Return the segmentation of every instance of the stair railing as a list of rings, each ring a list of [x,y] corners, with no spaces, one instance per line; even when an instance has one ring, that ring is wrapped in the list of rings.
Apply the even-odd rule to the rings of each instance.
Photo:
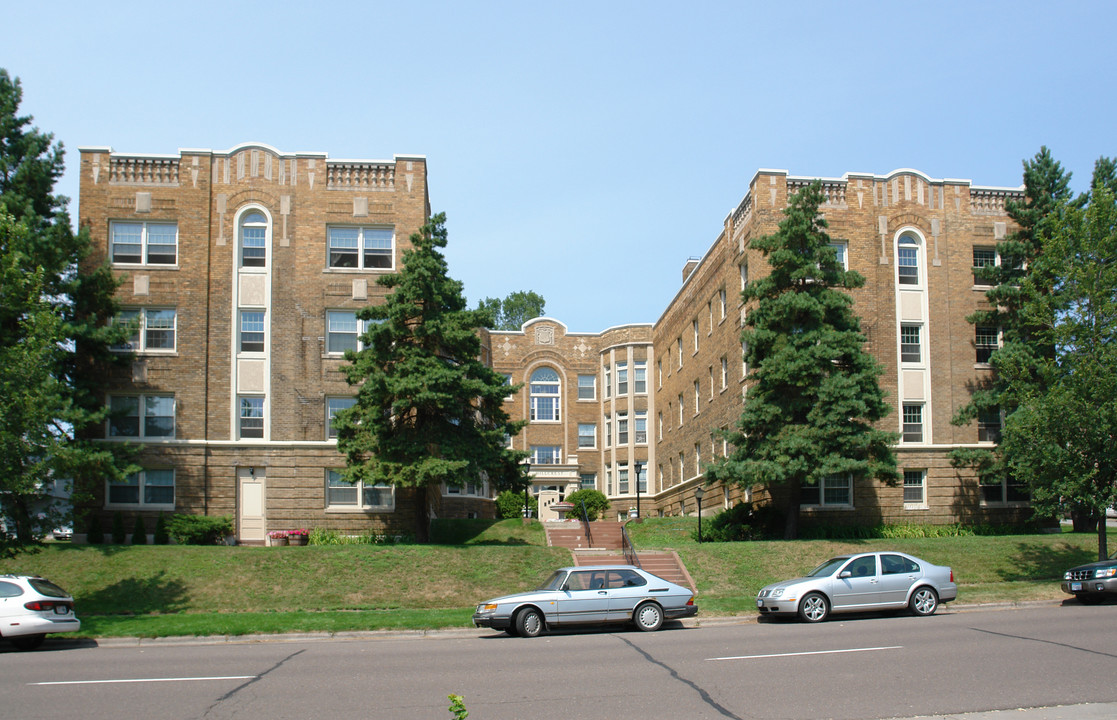
[[[580,500],[582,512],[582,521],[588,545],[588,547],[593,548],[593,543],[591,525],[589,521],[584,499]]]
[[[634,547],[631,542],[626,529],[627,522],[621,527],[622,535],[622,548],[626,563],[634,566],[640,568],[642,567]]]

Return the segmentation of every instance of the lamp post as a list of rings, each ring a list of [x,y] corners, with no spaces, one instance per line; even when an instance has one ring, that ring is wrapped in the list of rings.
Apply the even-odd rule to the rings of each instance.
[[[641,462],[637,461],[635,465],[636,501],[636,517],[638,520],[641,516],[640,511],[640,500],[641,496],[640,479],[641,472],[643,467]]]
[[[524,490],[524,495],[523,518],[525,521],[530,518],[529,494],[529,490],[531,483],[530,477],[531,467],[530,463],[525,463],[525,471],[528,476],[528,481],[525,485]]]
[[[694,489],[694,495],[697,502],[698,510],[698,543],[702,542],[701,522],[702,514],[702,499],[705,493],[704,489],[700,485]]]

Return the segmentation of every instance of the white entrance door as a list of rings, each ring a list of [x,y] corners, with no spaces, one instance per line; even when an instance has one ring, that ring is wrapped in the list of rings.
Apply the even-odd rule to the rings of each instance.
[[[265,506],[265,493],[266,481],[262,468],[238,468],[238,490],[239,540],[244,541],[258,541],[262,542],[265,538],[266,527]]]

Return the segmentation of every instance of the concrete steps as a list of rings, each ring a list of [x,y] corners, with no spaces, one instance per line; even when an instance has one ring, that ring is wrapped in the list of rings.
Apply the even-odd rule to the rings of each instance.
[[[623,554],[622,522],[597,521],[590,524],[588,533],[582,523],[545,523],[548,546],[571,549],[575,565],[622,565],[627,563]],[[694,584],[682,562],[674,552],[637,552],[637,557],[641,568],[668,581],[695,589]]]

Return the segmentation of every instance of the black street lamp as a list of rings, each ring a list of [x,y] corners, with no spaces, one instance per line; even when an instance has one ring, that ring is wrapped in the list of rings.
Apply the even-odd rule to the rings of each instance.
[[[641,495],[640,480],[641,472],[643,467],[641,462],[637,461],[635,464],[636,499],[636,518],[640,518],[640,499]]]
[[[698,510],[698,543],[702,542],[701,520],[702,516],[702,499],[705,493],[704,489],[700,485],[694,489],[694,495],[697,502]]]
[[[525,463],[525,471],[528,476],[528,480],[525,484],[524,491],[523,519],[526,520],[530,518],[529,494],[529,490],[531,483],[530,477],[531,467],[530,463]]]

